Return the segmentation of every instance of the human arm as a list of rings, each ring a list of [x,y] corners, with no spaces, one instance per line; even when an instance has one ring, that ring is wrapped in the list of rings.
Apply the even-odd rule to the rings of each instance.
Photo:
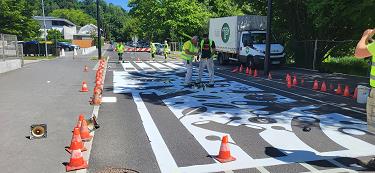
[[[373,37],[375,33],[375,29],[368,29],[363,33],[362,37],[358,43],[356,47],[355,54],[356,57],[359,58],[365,58],[371,56],[375,54],[375,51],[370,51],[374,49],[375,49],[375,43],[368,44],[369,40]]]

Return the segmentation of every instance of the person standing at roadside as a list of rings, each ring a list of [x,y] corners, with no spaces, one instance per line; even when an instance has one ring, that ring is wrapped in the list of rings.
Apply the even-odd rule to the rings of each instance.
[[[198,42],[198,36],[194,36],[191,40],[187,41],[183,44],[183,49],[181,54],[181,58],[185,60],[186,67],[187,71],[186,70],[185,80],[184,84],[187,86],[190,86],[192,82],[192,74],[193,60],[194,56],[198,56],[198,49],[196,46]]]
[[[201,82],[203,72],[206,66],[207,66],[208,71],[209,75],[209,84],[206,86],[210,87],[213,87],[214,85],[214,68],[213,55],[215,54],[216,50],[215,43],[214,41],[209,39],[208,36],[208,34],[204,34],[200,44],[200,49],[201,55],[199,63],[199,71],[198,82]]]
[[[119,57],[118,61],[120,62],[120,61],[124,62],[122,56],[124,52],[125,47],[124,46],[120,40],[116,45],[115,51],[118,53],[118,59]]]
[[[367,100],[366,110],[367,114],[367,120],[368,128],[369,132],[374,133],[375,133],[375,57],[374,59],[375,53],[375,42],[373,38],[373,37],[375,33],[375,28],[373,29],[368,29],[363,33],[362,37],[358,43],[355,52],[355,56],[358,58],[366,58],[372,56],[372,63],[370,75],[370,83],[371,89],[370,94]],[[375,170],[375,157],[369,160],[365,165],[366,167],[371,168]]]

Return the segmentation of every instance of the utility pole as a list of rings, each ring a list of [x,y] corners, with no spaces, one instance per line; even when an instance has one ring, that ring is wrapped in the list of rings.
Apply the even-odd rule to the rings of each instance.
[[[47,43],[47,35],[46,28],[45,15],[44,4],[44,0],[42,0],[42,10],[43,16],[44,30],[45,47],[45,54],[46,58],[48,58],[48,54]]]
[[[101,36],[100,21],[100,11],[99,4],[99,0],[96,0],[97,12],[97,25],[98,35],[97,33],[98,37],[97,41],[98,47],[98,59],[101,59],[102,58],[101,54],[102,56],[101,47]]]
[[[267,20],[266,43],[266,48],[264,64],[264,72],[266,76],[269,74],[270,68],[269,70],[270,58],[271,47],[270,40],[272,35],[271,32],[271,28],[272,10],[272,0],[268,0]]]

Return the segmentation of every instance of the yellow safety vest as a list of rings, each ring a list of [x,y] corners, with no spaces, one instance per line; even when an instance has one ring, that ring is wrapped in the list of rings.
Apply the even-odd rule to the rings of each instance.
[[[184,43],[182,52],[181,57],[183,59],[191,61],[192,60],[194,56],[193,55],[189,55],[185,53],[185,50],[188,49],[190,53],[191,52],[196,52],[194,53],[198,52],[198,50],[193,44],[191,41],[188,41]]]
[[[118,53],[123,53],[124,51],[124,46],[121,44],[117,44],[116,47]]]
[[[154,44],[152,43],[150,44],[151,48],[151,53],[155,54],[156,52],[156,48]]]
[[[374,88],[375,88],[375,57],[374,59],[375,53],[375,42],[372,43],[367,46],[367,47],[369,51],[372,55],[372,63],[370,75],[370,86]]]

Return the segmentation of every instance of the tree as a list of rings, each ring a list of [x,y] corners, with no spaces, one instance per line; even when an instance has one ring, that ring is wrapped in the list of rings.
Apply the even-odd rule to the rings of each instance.
[[[96,24],[96,20],[92,17],[80,10],[68,9],[57,9],[59,10],[55,10],[49,15],[56,17],[63,18],[69,20],[79,26],[83,26],[89,24]]]
[[[36,37],[40,35],[39,31],[40,27],[39,23],[32,18],[32,9],[28,5],[25,0],[20,0],[16,1],[12,0],[0,0],[0,33],[11,34],[17,35],[18,39],[22,40],[26,38]]]
[[[58,30],[54,29],[50,30],[48,30],[47,33],[48,33],[47,38],[49,40],[59,40],[63,39],[62,33]]]

